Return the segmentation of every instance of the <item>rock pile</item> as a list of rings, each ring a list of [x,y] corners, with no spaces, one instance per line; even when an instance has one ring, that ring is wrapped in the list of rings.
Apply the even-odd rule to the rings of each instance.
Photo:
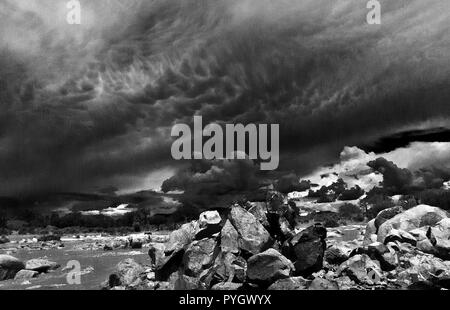
[[[365,289],[450,288],[450,263],[449,259],[450,221],[449,215],[440,209],[424,205],[420,205],[403,212],[397,209],[384,211],[363,230],[359,226],[335,228],[329,231],[321,224],[314,224],[299,231],[293,229],[288,205],[280,204],[275,208],[264,203],[249,203],[244,206],[235,205],[225,212],[209,211],[201,214],[199,220],[187,223],[171,233],[167,242],[153,245],[149,248],[150,266],[142,266],[128,259],[117,266],[117,271],[103,286],[109,289],[199,289],[230,290],[260,288],[278,290],[304,290]],[[345,239],[345,231],[353,230],[354,240]]]

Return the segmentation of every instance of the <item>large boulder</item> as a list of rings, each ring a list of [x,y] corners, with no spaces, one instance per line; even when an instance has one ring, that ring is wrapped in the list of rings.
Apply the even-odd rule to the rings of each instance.
[[[27,261],[25,265],[25,269],[30,270],[36,271],[40,273],[45,273],[49,271],[58,269],[60,266],[58,263],[54,262],[44,259],[32,259]]]
[[[250,203],[251,207],[248,209],[248,213],[249,212],[255,216],[255,217],[263,226],[268,227],[269,223],[267,217],[267,213],[268,211],[267,206],[265,202],[252,202]]]
[[[287,278],[293,273],[294,267],[291,261],[274,249],[269,249],[261,253],[253,256],[248,260],[248,266],[247,275],[248,279],[252,282],[259,283],[272,283],[278,279]]]
[[[231,209],[229,216],[229,220],[239,234],[238,243],[240,249],[253,254],[257,254],[263,251],[269,247],[272,241],[270,236],[267,230],[263,226],[256,218],[254,215],[247,211],[243,208],[235,204]]]
[[[224,225],[221,231],[221,248],[223,252],[238,253],[239,251],[239,240],[238,242],[239,235],[237,231],[234,227],[229,220],[227,220]]]
[[[141,283],[142,277],[145,273],[145,269],[139,264],[132,259],[128,258],[120,262],[116,267],[115,272],[110,275],[108,282],[110,288],[117,287],[115,286],[131,287],[139,285]]]
[[[215,239],[210,238],[206,238],[201,240],[195,241],[190,244],[184,255],[183,260],[186,275],[196,277],[205,269],[206,269],[212,265],[214,261],[214,254],[216,247],[216,243]]]
[[[21,270],[25,268],[25,264],[16,258],[12,256],[8,255],[0,255],[0,281],[14,278],[17,273]]]
[[[439,208],[426,205],[419,205],[396,215],[390,219],[382,223],[378,229],[378,242],[384,242],[384,240],[392,229],[396,229],[401,230],[408,232],[417,228],[425,226],[434,226],[443,219],[448,218],[447,213],[443,210]]]
[[[358,283],[363,284],[374,285],[378,283],[382,278],[382,272],[379,266],[375,262],[371,260],[369,256],[365,254],[359,254],[354,256],[353,256],[345,262],[340,265],[337,271],[338,275],[347,275],[351,279]]]
[[[200,229],[199,225],[197,221],[192,221],[192,222],[184,224],[177,230],[171,232],[169,236],[169,240],[165,244],[165,252],[166,256],[168,256],[175,253],[185,249],[194,239],[196,235]]]
[[[295,275],[305,276],[320,270],[323,264],[324,253],[326,248],[326,241],[327,229],[320,224],[316,224],[307,228],[285,242],[282,248],[282,254],[294,262],[295,270]]]

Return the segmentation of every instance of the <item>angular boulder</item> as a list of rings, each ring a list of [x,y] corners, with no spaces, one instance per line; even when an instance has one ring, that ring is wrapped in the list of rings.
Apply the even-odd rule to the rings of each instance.
[[[0,255],[0,281],[14,278],[17,273],[21,270],[25,268],[25,264],[16,258],[12,256],[8,255]]]
[[[287,278],[293,273],[294,267],[291,261],[274,249],[269,249],[261,253],[254,255],[248,260],[247,275],[248,279],[252,282],[259,283],[272,283],[278,279]]]
[[[263,226],[256,218],[254,215],[247,211],[243,208],[235,204],[231,209],[229,216],[229,220],[239,234],[238,243],[240,249],[250,253],[255,254],[259,253],[269,247],[272,241],[270,236],[267,230]]]
[[[239,235],[237,231],[234,227],[229,220],[227,220],[224,225],[221,231],[221,248],[223,252],[238,253],[239,251],[239,240],[238,242]]]
[[[295,275],[305,276],[320,270],[323,264],[324,253],[326,248],[326,240],[327,230],[322,224],[316,224],[307,228],[288,240],[283,245],[281,253],[294,262],[295,270]]]
[[[186,275],[196,277],[205,269],[211,266],[214,261],[214,254],[216,247],[216,243],[215,239],[211,238],[206,238],[201,240],[195,241],[189,245],[184,255],[183,259],[183,263],[185,270]]]

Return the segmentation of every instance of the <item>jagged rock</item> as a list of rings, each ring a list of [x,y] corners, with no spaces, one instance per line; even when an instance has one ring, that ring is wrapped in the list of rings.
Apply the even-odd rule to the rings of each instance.
[[[246,280],[247,270],[247,261],[240,256],[236,256],[229,252],[222,252],[216,259],[214,267],[214,276],[218,278],[222,282],[230,282],[230,281],[242,283]]]
[[[363,246],[365,246],[374,242],[375,240],[376,242],[377,234],[376,236],[377,229],[375,226],[375,219],[372,219],[367,223],[365,233],[363,242]]]
[[[28,280],[32,278],[34,278],[38,276],[39,272],[31,270],[22,269],[15,275],[14,280],[22,281],[24,280]]]
[[[311,290],[337,290],[339,289],[338,285],[335,281],[331,281],[326,279],[320,278],[315,278],[311,283],[308,289]]]
[[[369,256],[365,254],[360,254],[353,256],[345,262],[339,266],[337,273],[340,275],[345,274],[358,283],[372,285],[376,284],[381,280],[382,276],[382,272],[379,267],[375,262],[371,260]]]
[[[310,283],[311,282],[307,280],[300,276],[298,277],[292,277],[278,280],[274,283],[268,287],[268,290],[304,290],[308,289]]]
[[[241,249],[252,254],[257,254],[269,247],[272,241],[270,236],[267,230],[263,226],[255,217],[255,216],[239,206],[235,205],[231,209],[229,216],[230,221],[238,233],[239,235],[238,242],[240,250]]]
[[[237,231],[234,227],[229,220],[227,220],[224,225],[221,231],[221,248],[223,252],[238,253],[239,251],[239,245],[238,241],[239,235]]]
[[[164,262],[165,256],[165,249],[164,244],[156,243],[152,243],[149,248],[148,253],[150,257],[152,266],[159,266]]]
[[[408,243],[414,246],[416,245],[417,241],[414,236],[407,232],[402,230],[395,229],[391,229],[390,231],[384,239],[384,244],[397,241],[401,243]]]
[[[378,241],[383,242],[386,237],[392,229],[402,230],[408,232],[414,229],[419,228],[425,226],[434,226],[443,219],[448,217],[446,212],[439,208],[426,205],[418,205],[401,213],[396,215],[390,219],[386,221],[379,227],[378,232]]]
[[[50,261],[45,259],[32,259],[27,261],[25,265],[25,269],[30,270],[36,271],[40,273],[45,273],[49,271],[58,269],[61,266],[55,262]]]
[[[277,251],[273,249],[269,249],[264,252],[257,254],[253,256],[248,260],[247,275],[248,279],[253,282],[259,282],[272,283],[278,279],[287,278],[291,275],[294,269],[292,262]]]
[[[251,203],[252,206],[248,209],[248,213],[249,212],[255,216],[255,217],[263,226],[268,227],[269,223],[267,217],[267,212],[268,212],[266,203],[264,202],[255,202]]]
[[[19,271],[25,268],[25,266],[23,262],[12,256],[8,255],[0,255],[0,281],[14,278],[14,277],[17,273]]]
[[[324,254],[326,247],[325,237],[327,233],[326,228],[319,224],[316,224],[307,228],[285,242],[282,248],[282,254],[294,262],[295,270],[295,275],[308,275],[322,268]]]
[[[110,289],[111,288],[118,286],[131,287],[139,285],[142,281],[141,277],[144,275],[145,277],[145,269],[139,264],[132,259],[129,258],[122,261],[117,265],[114,273],[109,276],[108,284]]]
[[[186,248],[194,239],[200,228],[197,221],[192,221],[192,222],[184,224],[177,230],[171,232],[169,236],[169,240],[165,244],[165,250],[166,256],[170,255]]]
[[[214,290],[238,290],[242,288],[242,283],[237,283],[227,282],[225,283],[219,283],[214,285],[211,289]]]
[[[325,261],[333,265],[339,265],[348,259],[351,251],[351,249],[342,245],[334,245],[328,248],[327,248],[324,254]]]
[[[190,244],[184,255],[183,260],[186,275],[196,277],[200,274],[202,270],[207,269],[214,261],[214,252],[216,248],[216,241],[211,238],[201,239]]]

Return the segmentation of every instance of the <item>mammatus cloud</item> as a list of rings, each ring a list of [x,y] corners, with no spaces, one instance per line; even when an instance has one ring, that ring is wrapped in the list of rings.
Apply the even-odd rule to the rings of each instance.
[[[65,24],[65,2],[53,0],[5,0],[0,2],[0,155],[1,195],[54,191],[89,190],[94,187],[114,185],[120,189],[138,187],[154,171],[175,169],[182,165],[172,160],[170,154],[170,129],[176,122],[190,123],[194,114],[203,116],[204,122],[241,123],[280,123],[280,170],[293,170],[300,174],[308,174],[324,163],[336,161],[344,145],[358,145],[407,128],[449,126],[450,69],[448,21],[450,17],[447,0],[382,0],[382,25],[370,26],[365,23],[366,3],[358,0],[271,1],[267,0],[177,0],[133,1],[134,5],[125,8],[119,1],[82,1],[82,26],[76,27]]]

